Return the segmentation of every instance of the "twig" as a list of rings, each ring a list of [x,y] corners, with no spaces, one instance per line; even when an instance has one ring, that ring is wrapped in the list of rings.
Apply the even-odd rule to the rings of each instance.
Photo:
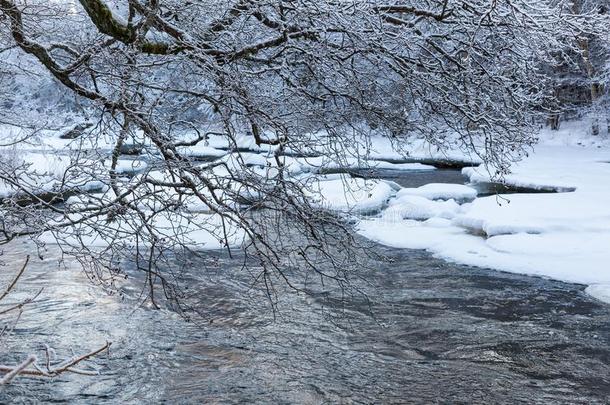
[[[106,350],[111,346],[111,342],[106,342],[102,347],[80,356],[68,360],[56,367],[52,368],[48,359],[46,365],[47,371],[40,368],[36,363],[37,359],[36,356],[31,355],[28,359],[19,365],[15,367],[0,365],[0,372],[7,373],[0,382],[0,385],[9,383],[18,375],[34,377],[53,377],[66,372],[84,375],[97,375],[97,372],[77,369],[73,367],[84,361],[93,357]],[[28,368],[31,364],[35,369]],[[48,349],[47,354],[48,357]]]
[[[11,369],[0,381],[0,385],[9,384],[17,375],[22,374],[26,371],[26,368],[31,364],[36,362],[36,356],[30,355],[26,360],[19,365]]]
[[[0,301],[2,301],[10,292],[15,286],[18,281],[23,274],[29,262],[30,258],[29,254],[26,258],[25,262],[20,270],[12,281],[4,292],[0,297]]]

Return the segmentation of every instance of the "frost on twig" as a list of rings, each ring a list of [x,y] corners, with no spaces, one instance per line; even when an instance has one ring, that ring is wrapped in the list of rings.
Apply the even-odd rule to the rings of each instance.
[[[37,359],[34,355],[30,355],[27,359],[20,364],[12,368],[12,369],[7,367],[5,376],[0,380],[0,385],[4,385],[9,383],[18,375],[24,373],[27,367],[33,363],[35,363]]]
[[[73,357],[52,365],[50,350],[46,350],[45,366],[40,366],[37,361],[37,357],[33,355],[28,356],[28,358],[20,364],[16,366],[10,366],[0,365],[0,373],[5,373],[3,378],[0,381],[0,385],[7,384],[11,382],[17,375],[36,377],[53,377],[63,373],[72,373],[84,375],[98,375],[98,371],[75,368],[82,362],[96,356],[109,348],[111,343],[107,341],[104,345],[88,353],[78,356]]]
[[[0,364],[0,385],[5,385],[10,383],[18,376],[43,377],[53,377],[65,373],[72,373],[84,375],[96,375],[99,373],[95,370],[76,368],[83,362],[96,356],[104,351],[109,349],[111,342],[106,342],[104,345],[83,355],[77,356],[62,360],[55,359],[55,351],[46,346],[44,367],[38,364],[38,357],[30,353],[26,359],[16,365],[12,366]],[[0,338],[12,330],[14,326],[20,317],[24,306],[34,301],[41,294],[41,290],[33,296],[19,301],[15,303],[9,304],[9,307],[0,311],[0,315],[4,315],[12,312],[16,313],[15,319],[12,323],[11,327],[3,325],[0,328]],[[13,291],[26,270],[29,260],[29,255],[23,265],[12,280],[0,295],[0,304]]]

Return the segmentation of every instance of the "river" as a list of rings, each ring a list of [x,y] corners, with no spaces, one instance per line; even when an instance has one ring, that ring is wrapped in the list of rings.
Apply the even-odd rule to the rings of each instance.
[[[140,285],[135,277],[124,282],[112,296],[92,284],[78,266],[67,261],[65,267],[58,267],[59,252],[51,248],[44,252],[44,260],[34,259],[18,293],[24,296],[45,287],[38,301],[24,312],[21,322],[2,349],[13,362],[26,352],[40,352],[46,342],[61,356],[85,352],[104,343],[106,339],[113,342],[110,353],[94,360],[101,376],[63,375],[52,380],[21,378],[0,392],[0,402],[119,403],[446,403],[610,403],[610,306],[585,295],[583,286],[448,263],[421,251],[375,246],[379,259],[371,258],[353,281],[370,299],[357,295],[345,301],[335,289],[310,296],[285,291],[278,313],[274,314],[267,302],[249,288],[249,279],[241,270],[242,259],[215,252],[192,262],[182,276],[190,287],[188,302],[204,314],[189,321],[169,309],[157,310],[137,305]],[[393,180],[413,187],[431,181],[460,182],[459,175],[452,171],[439,171],[435,174],[395,174]],[[26,254],[33,254],[33,246],[26,241],[4,248],[2,278],[7,279]]]

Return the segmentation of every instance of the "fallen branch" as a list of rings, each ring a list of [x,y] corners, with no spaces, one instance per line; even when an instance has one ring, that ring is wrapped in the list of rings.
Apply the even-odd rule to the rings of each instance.
[[[86,354],[66,360],[55,366],[51,366],[49,350],[46,351],[46,364],[44,369],[38,365],[36,356],[31,355],[23,362],[16,366],[10,366],[0,365],[0,373],[6,373],[4,377],[0,380],[0,385],[7,384],[11,382],[16,376],[20,375],[34,377],[53,377],[65,373],[72,373],[84,375],[98,375],[98,371],[92,371],[73,368],[82,362],[95,356],[107,349],[111,346],[111,342],[106,342],[103,346]]]
[[[16,376],[25,372],[28,366],[36,361],[36,356],[30,355],[25,361],[20,364],[9,371],[0,381],[0,385],[9,384]]]

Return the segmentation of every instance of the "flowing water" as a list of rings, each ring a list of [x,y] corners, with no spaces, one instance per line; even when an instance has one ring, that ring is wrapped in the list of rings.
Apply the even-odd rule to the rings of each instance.
[[[154,310],[136,305],[140,285],[135,277],[119,286],[122,294],[109,295],[91,284],[78,266],[57,267],[58,254],[50,248],[43,261],[34,260],[15,298],[44,289],[36,303],[26,310],[12,336],[2,342],[3,360],[16,361],[28,351],[41,352],[43,342],[51,345],[60,357],[83,352],[112,340],[111,352],[93,361],[101,376],[63,375],[52,380],[22,378],[0,391],[1,403],[57,402],[84,403],[350,403],[610,403],[610,307],[584,294],[584,286],[451,264],[434,258],[425,252],[375,246],[385,259],[371,259],[355,281],[367,295],[343,300],[332,290],[308,296],[286,292],[275,318],[266,301],[248,288],[251,280],[241,271],[241,260],[217,252],[216,259],[195,259],[181,276],[190,287],[188,301],[206,315],[190,323],[171,310]],[[31,244],[25,243],[5,248],[2,281],[10,278],[10,269],[17,269],[25,254],[33,254]],[[399,174],[410,177],[409,184],[444,180],[441,174],[416,181],[417,174]]]

